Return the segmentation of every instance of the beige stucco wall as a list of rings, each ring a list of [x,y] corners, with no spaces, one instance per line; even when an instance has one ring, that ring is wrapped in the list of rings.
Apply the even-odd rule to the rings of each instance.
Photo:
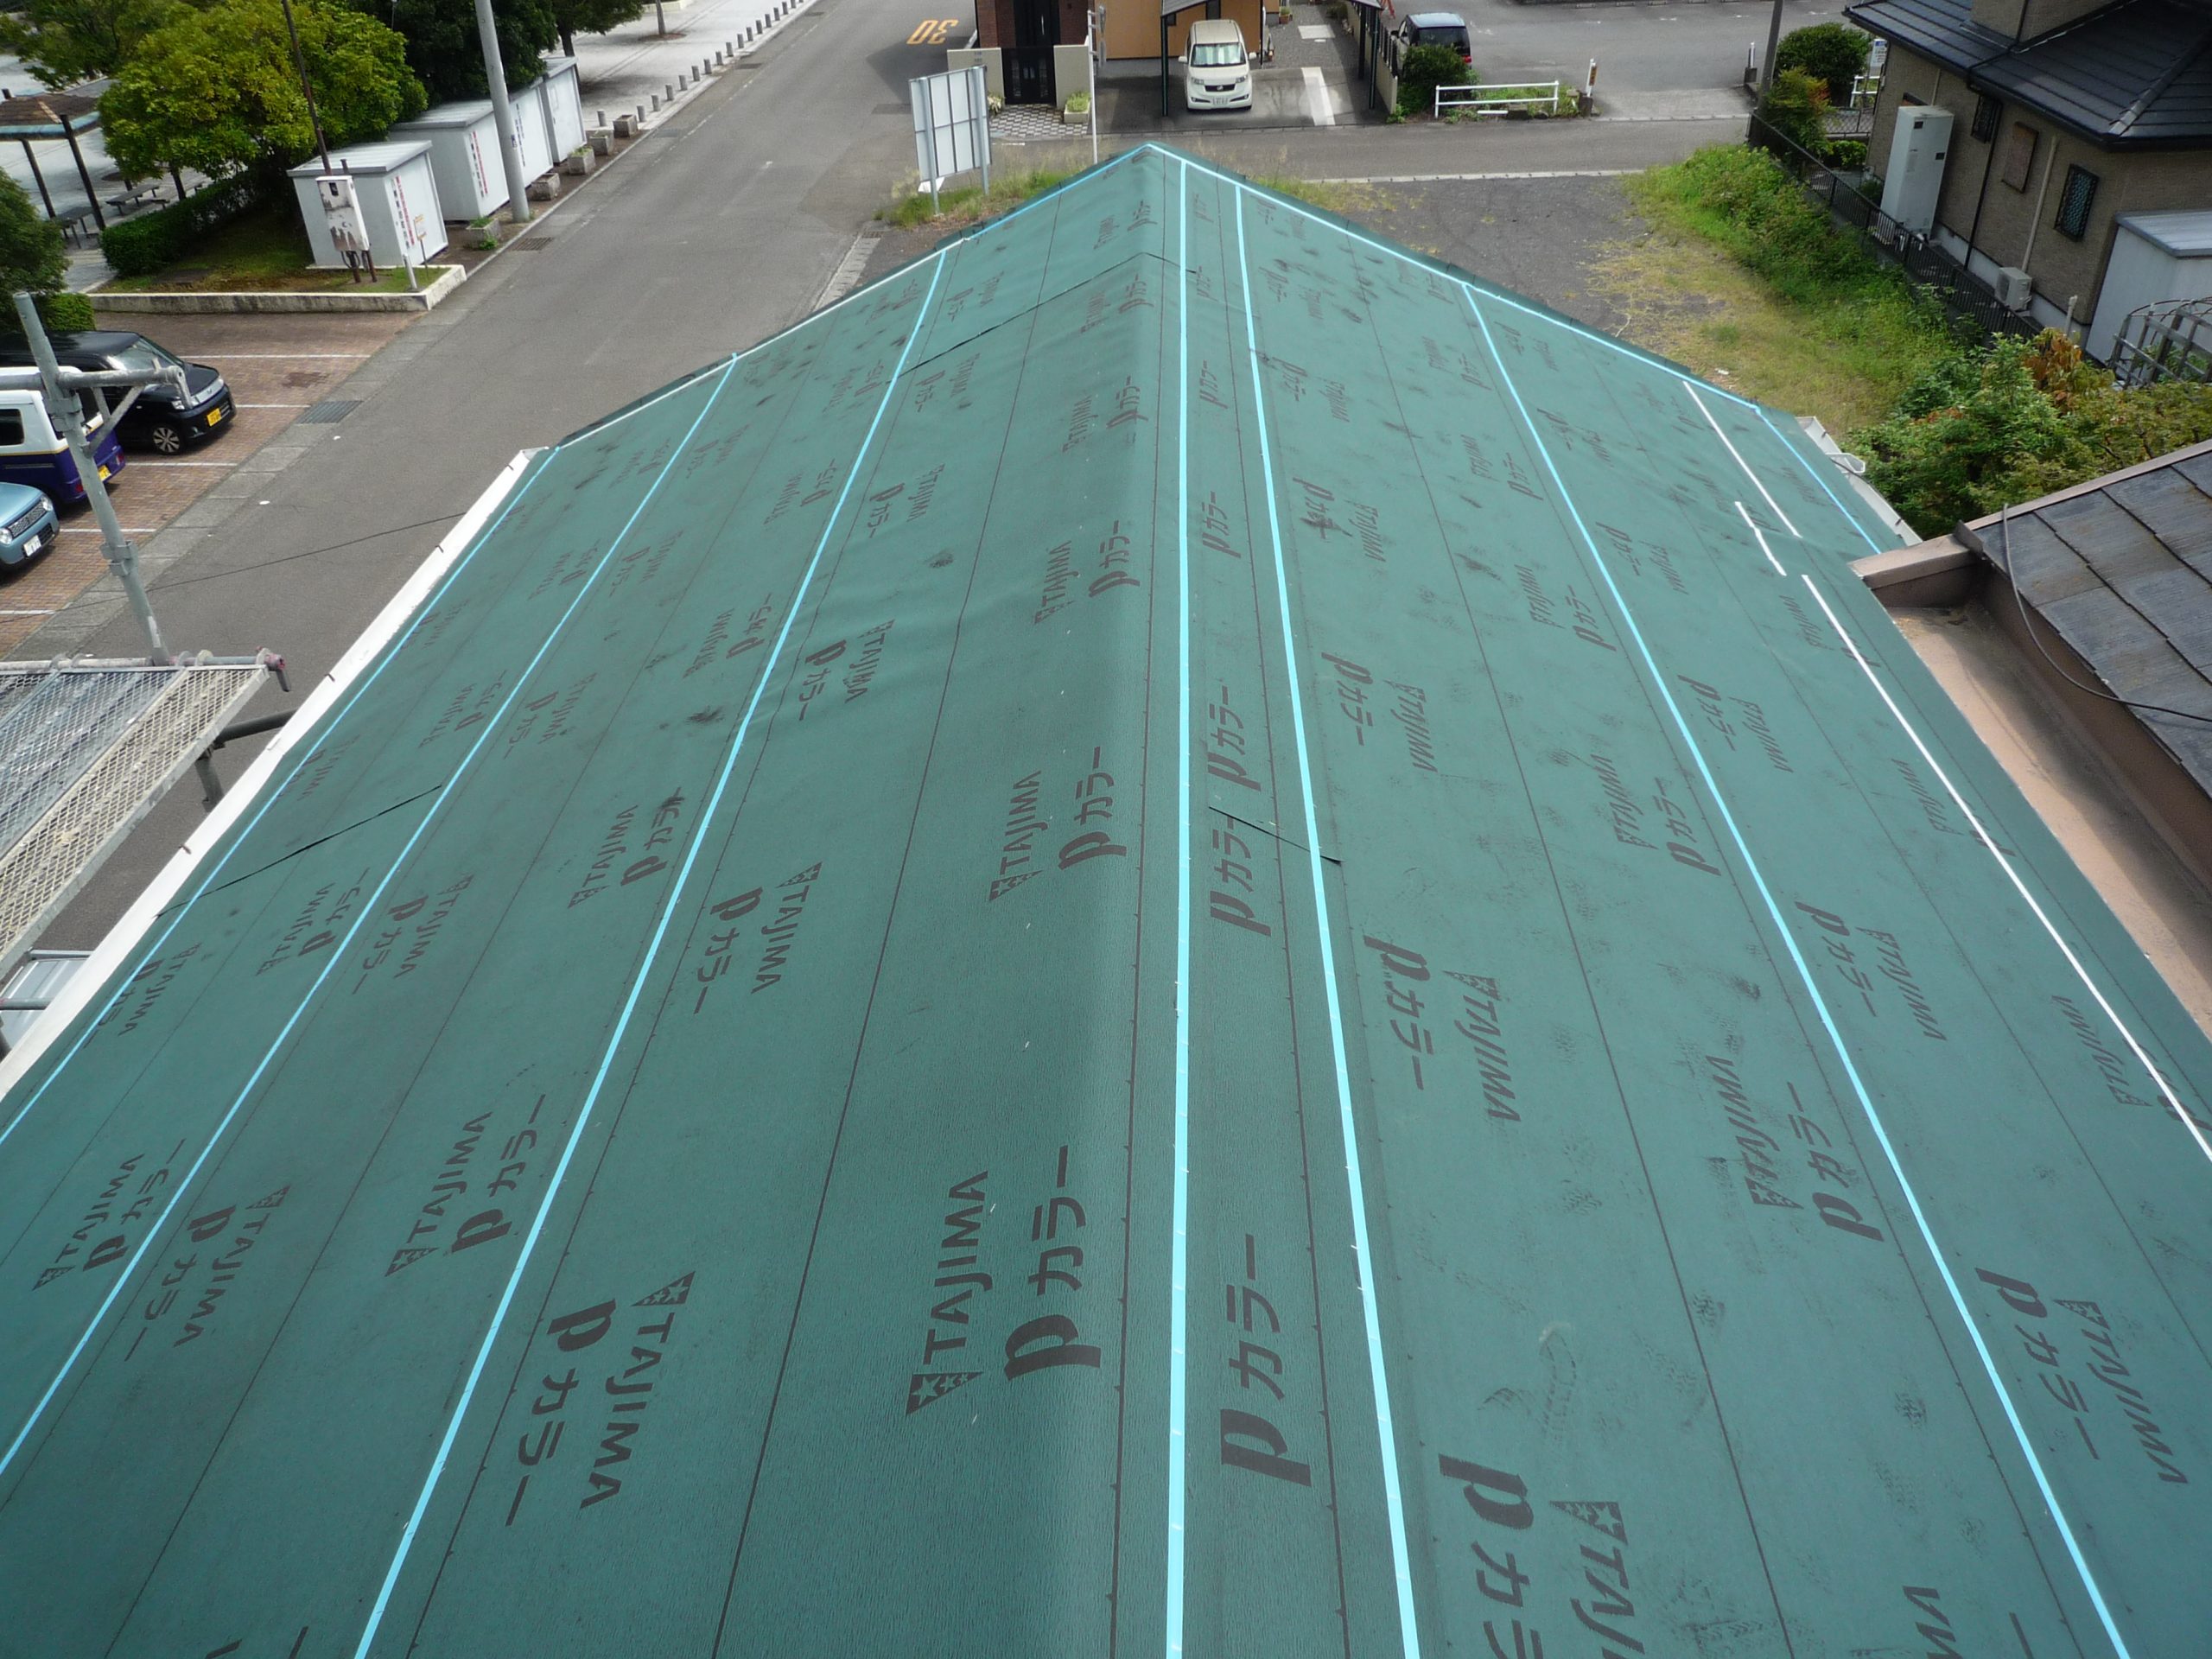
[[[1157,8],[1138,0],[1109,0],[1104,35],[1105,54],[1109,59],[1159,58],[1160,48],[1160,18]],[[1239,23],[1249,50],[1261,50],[1264,27],[1260,0],[1221,0],[1219,16]],[[1180,58],[1190,23],[1205,17],[1203,8],[1179,13],[1171,28],[1168,44],[1170,58]]]

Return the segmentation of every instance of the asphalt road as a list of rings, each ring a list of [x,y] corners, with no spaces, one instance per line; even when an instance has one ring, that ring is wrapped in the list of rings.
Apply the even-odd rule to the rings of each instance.
[[[1688,0],[1688,3],[1522,3],[1518,0],[1437,0],[1439,9],[1458,11],[1469,21],[1478,67],[1513,78],[1538,73],[1580,80],[1590,57],[1599,58],[1600,93],[1610,90],[1671,91],[1736,86],[1740,82],[1746,44],[1756,41],[1763,51],[1771,14],[1770,7],[1725,0]],[[1841,3],[1810,5],[1785,3],[1783,30],[1841,18]]]

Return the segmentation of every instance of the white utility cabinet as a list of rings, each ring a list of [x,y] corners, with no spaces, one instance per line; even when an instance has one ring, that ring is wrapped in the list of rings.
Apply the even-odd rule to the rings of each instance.
[[[2085,345],[2089,355],[2108,364],[2130,314],[2145,304],[2212,298],[2212,210],[2189,210],[2122,215],[2117,221],[2113,245]]]
[[[424,264],[448,245],[427,140],[415,139],[358,144],[332,152],[329,171],[352,176],[371,254],[379,268]],[[346,262],[332,238],[315,181],[327,171],[320,157],[289,170],[316,266],[342,268]]]
[[[387,137],[394,140],[423,140],[429,143],[430,166],[443,212],[449,219],[461,223],[490,214],[506,203],[508,194],[492,102],[486,99],[457,101],[434,106],[413,119],[395,124]]]
[[[1954,122],[1952,111],[1931,105],[1901,105],[1897,110],[1880,208],[1904,231],[1926,233],[1935,225]]]

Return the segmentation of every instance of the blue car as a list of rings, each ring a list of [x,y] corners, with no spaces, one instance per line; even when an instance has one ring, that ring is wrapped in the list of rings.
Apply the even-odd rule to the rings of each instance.
[[[25,566],[46,553],[57,540],[57,517],[54,502],[43,491],[25,484],[0,482],[0,569],[12,569]]]

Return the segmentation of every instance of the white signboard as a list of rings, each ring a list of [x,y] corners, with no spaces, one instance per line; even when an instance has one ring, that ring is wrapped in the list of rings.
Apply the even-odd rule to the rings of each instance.
[[[989,138],[985,71],[980,64],[911,79],[910,86],[918,162],[922,181],[934,196],[944,180],[959,172],[979,168],[988,190]]]
[[[368,252],[369,243],[353,178],[343,175],[318,175],[315,184],[333,244],[340,253],[357,254]]]

